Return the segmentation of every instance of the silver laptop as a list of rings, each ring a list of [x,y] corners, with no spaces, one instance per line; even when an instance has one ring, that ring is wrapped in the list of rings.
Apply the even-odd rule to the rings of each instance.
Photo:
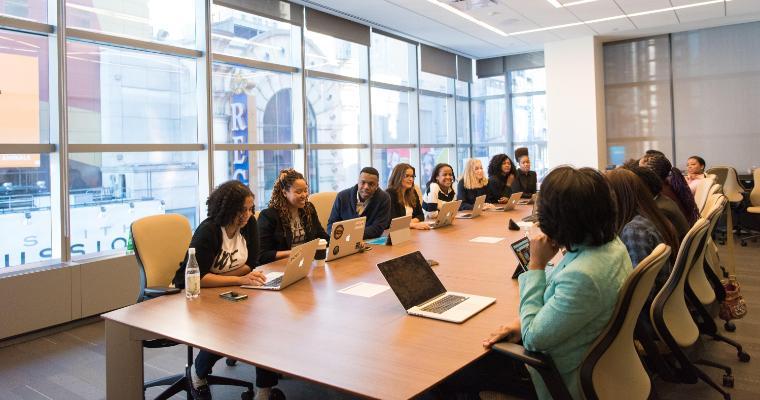
[[[250,285],[242,285],[241,288],[251,289],[274,290],[281,290],[307,276],[311,267],[319,241],[319,238],[314,240],[304,243],[293,248],[288,259],[284,272],[270,272],[265,275],[267,281],[262,285],[258,286]]]
[[[526,205],[535,204],[536,196],[537,198],[537,193],[534,193],[530,198],[522,199],[517,203],[520,205]]]
[[[524,222],[537,222],[538,220],[538,204],[539,194],[537,193],[532,196],[533,204],[533,206],[531,215],[527,216],[522,219]]]
[[[429,221],[425,222],[433,229],[439,228],[444,226],[451,225],[457,214],[457,212],[462,202],[461,200],[457,200],[452,202],[444,203],[439,209],[436,219]]]
[[[380,263],[378,267],[395,294],[408,314],[459,323],[463,322],[495,302],[495,298],[452,292],[447,291],[421,253],[418,251]]]
[[[485,203],[486,195],[482,195],[477,197],[473,205],[473,209],[469,211],[457,214],[455,218],[466,219],[471,219],[480,216],[481,212],[483,211],[483,207]]]
[[[343,257],[357,253],[363,249],[363,237],[366,221],[366,217],[359,217],[354,219],[346,220],[333,223],[326,261],[331,261]]]
[[[511,195],[506,203],[502,205],[496,206],[493,211],[508,211],[513,210],[520,200],[521,197],[523,192],[516,192]]]
[[[382,236],[373,239],[365,240],[365,244],[390,245],[399,245],[409,240],[411,236],[410,231],[410,225],[412,216],[403,216],[392,219],[389,228]]]

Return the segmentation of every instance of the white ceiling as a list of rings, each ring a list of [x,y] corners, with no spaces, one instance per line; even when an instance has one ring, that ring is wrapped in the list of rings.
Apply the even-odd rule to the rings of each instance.
[[[501,35],[433,4],[426,0],[294,0],[299,3],[349,18],[466,55],[476,58],[482,58],[540,50],[544,43],[577,37],[595,35],[608,41],[760,20],[760,0],[726,0],[704,5],[635,16],[631,14],[707,2],[710,0],[600,0],[558,8],[546,0],[436,0],[450,5],[508,34]],[[558,0],[559,4],[575,2],[577,0]],[[569,24],[573,26],[539,30]],[[593,20],[620,17],[603,21]]]

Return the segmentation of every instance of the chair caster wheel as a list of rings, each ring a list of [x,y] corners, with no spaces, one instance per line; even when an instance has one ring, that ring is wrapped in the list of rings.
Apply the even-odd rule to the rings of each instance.
[[[244,400],[253,400],[254,398],[254,392],[250,390],[247,391],[242,393],[241,395],[241,399]]]
[[[237,362],[237,360],[233,359],[227,358],[226,361],[225,360],[227,366],[235,366]]]
[[[734,377],[731,375],[724,375],[723,378],[723,386],[729,388],[733,388],[734,386]]]
[[[724,329],[729,332],[734,332],[736,329],[735,323],[728,321],[724,323]]]
[[[746,352],[743,351],[738,353],[739,360],[742,362],[749,362],[751,357],[750,356],[747,352]]]

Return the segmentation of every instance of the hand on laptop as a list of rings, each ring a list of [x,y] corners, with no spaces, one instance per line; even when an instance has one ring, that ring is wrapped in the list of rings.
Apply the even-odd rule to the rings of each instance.
[[[484,348],[491,348],[495,344],[502,341],[517,343],[521,341],[521,326],[519,317],[510,323],[500,326],[496,331],[491,333],[490,336],[482,341]]]
[[[482,209],[485,210],[490,210],[495,208],[496,206],[494,204],[488,203],[484,203]]]
[[[507,197],[501,197],[500,199],[499,197],[498,203],[500,204],[504,204],[508,202],[509,198]]]
[[[258,286],[263,285],[266,281],[266,277],[260,270],[254,270],[249,273],[240,277],[240,282],[239,280],[240,285],[249,285]]]
[[[423,230],[429,230],[432,228],[425,222],[412,222],[410,225],[411,230],[412,229]]]

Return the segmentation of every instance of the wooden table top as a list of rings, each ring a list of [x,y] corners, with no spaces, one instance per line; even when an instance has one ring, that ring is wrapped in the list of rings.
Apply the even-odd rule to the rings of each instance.
[[[396,246],[376,246],[370,251],[329,262],[325,267],[314,268],[308,277],[280,291],[233,289],[249,294],[247,301],[231,302],[219,298],[218,294],[231,288],[204,288],[199,298],[188,302],[183,295],[166,296],[104,314],[104,318],[259,366],[363,396],[384,399],[409,398],[418,395],[484,354],[481,341],[500,325],[518,316],[518,284],[510,278],[518,261],[508,245],[524,235],[524,231],[510,231],[506,228],[509,217],[516,221],[530,213],[531,206],[518,206],[516,210],[505,212],[486,212],[474,220],[456,220],[453,226],[427,231],[413,231],[409,242]],[[497,302],[462,324],[458,324],[407,315],[391,289],[368,299],[336,292],[360,281],[388,285],[375,264],[416,250],[440,263],[434,270],[448,290],[497,298]],[[506,238],[497,244],[472,243],[468,240],[479,236],[496,236]],[[265,270],[282,270],[284,259],[265,266]]]

